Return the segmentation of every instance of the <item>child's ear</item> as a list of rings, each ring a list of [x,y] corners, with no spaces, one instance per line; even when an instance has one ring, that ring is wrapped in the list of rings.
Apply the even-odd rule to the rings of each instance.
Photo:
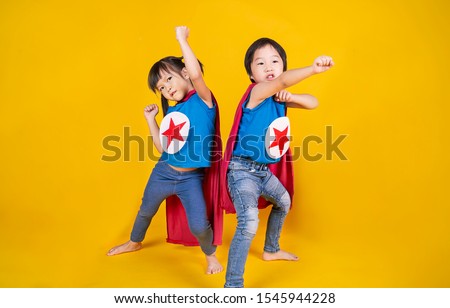
[[[189,78],[188,72],[185,66],[182,70],[182,77],[186,79],[190,79]]]

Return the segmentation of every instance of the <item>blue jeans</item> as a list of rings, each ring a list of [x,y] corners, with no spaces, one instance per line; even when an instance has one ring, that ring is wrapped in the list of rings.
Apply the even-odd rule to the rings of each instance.
[[[182,172],[174,169],[164,161],[159,161],[154,168],[151,174],[147,184],[139,211],[135,220],[130,239],[134,242],[142,242],[152,219],[158,210],[162,202],[168,197],[172,195],[177,195],[180,199],[185,210],[190,230],[198,241],[203,252],[207,255],[213,254],[216,250],[216,246],[212,245],[213,237],[213,232],[210,224],[207,218],[206,206],[204,198],[202,185],[204,173],[202,168],[191,171]]]
[[[229,191],[236,211],[237,219],[237,228],[230,246],[228,258],[225,287],[232,287],[237,288],[244,287],[244,270],[251,243],[257,231],[259,219],[258,218],[258,200],[261,195],[273,204],[268,220],[265,239],[264,251],[269,252],[276,252],[280,250],[279,241],[281,230],[286,216],[290,208],[291,200],[288,192],[278,179],[266,166],[244,158],[237,157],[233,157],[229,165],[227,177]]]

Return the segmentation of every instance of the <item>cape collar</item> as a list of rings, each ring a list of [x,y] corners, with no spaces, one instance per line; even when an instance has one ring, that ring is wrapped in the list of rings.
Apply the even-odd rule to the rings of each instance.
[[[189,91],[186,95],[181,101],[177,102],[178,103],[182,103],[186,101],[196,93],[196,92],[195,88],[194,90]]]

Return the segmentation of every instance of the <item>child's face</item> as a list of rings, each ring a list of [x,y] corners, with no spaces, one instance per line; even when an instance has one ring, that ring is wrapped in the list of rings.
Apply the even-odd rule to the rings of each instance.
[[[271,45],[267,45],[257,50],[256,49],[251,65],[251,69],[252,75],[251,77],[256,83],[270,81],[276,78],[283,73],[283,62],[278,52]]]
[[[158,81],[156,85],[157,90],[168,100],[175,101],[181,101],[192,88],[189,78],[187,74],[184,70],[180,73],[184,76],[182,76],[178,73],[171,70],[169,71],[161,71],[160,74],[161,78]]]

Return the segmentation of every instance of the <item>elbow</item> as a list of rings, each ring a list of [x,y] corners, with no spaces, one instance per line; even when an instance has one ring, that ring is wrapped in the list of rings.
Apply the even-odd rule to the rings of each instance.
[[[310,104],[309,109],[316,109],[319,105],[318,99],[314,97]]]
[[[310,96],[307,102],[304,102],[304,108],[309,110],[316,109],[318,107],[319,103],[317,98],[313,96]]]
[[[194,72],[196,73],[189,74],[189,78],[194,84],[197,81],[202,79],[203,77],[201,73],[202,72]]]

